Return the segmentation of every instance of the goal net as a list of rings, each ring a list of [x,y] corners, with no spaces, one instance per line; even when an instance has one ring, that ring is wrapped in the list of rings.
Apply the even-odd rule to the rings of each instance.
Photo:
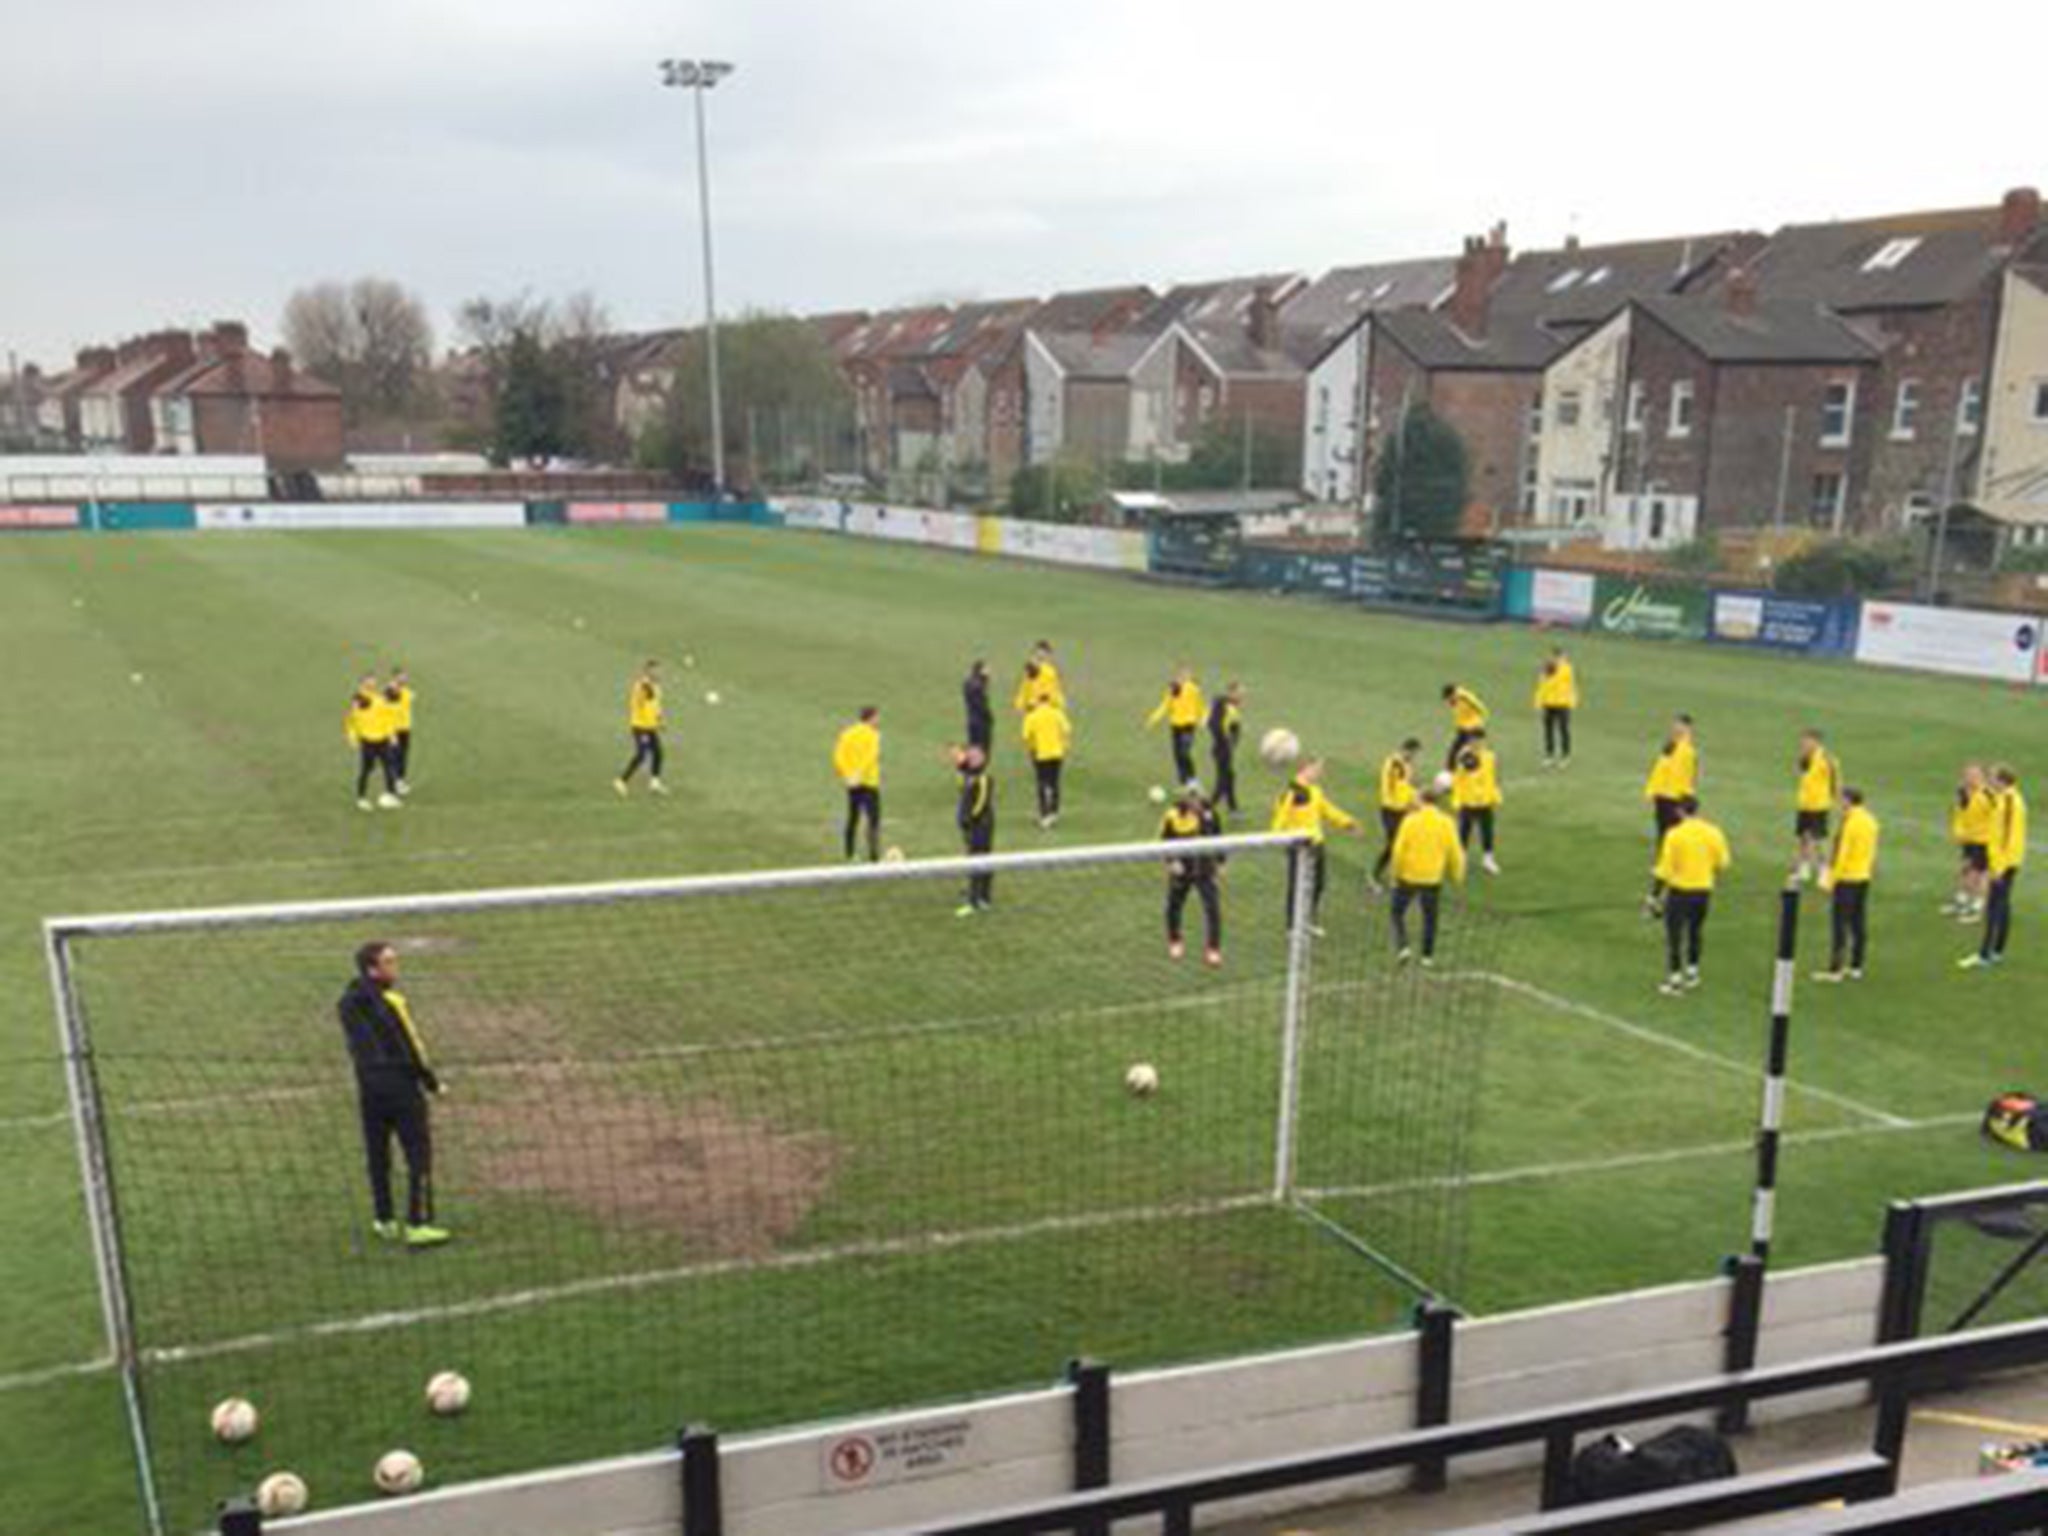
[[[52,921],[47,930],[113,1361],[122,1374],[153,1524],[193,1530],[220,1499],[283,1467],[305,1476],[321,1509],[374,1496],[369,1468],[389,1448],[413,1449],[433,1484],[663,1446],[685,1421],[738,1430],[1046,1381],[1073,1355],[1149,1366],[1401,1326],[1424,1294],[1456,1298],[1463,1250],[1460,1201],[1499,926],[1469,908],[1448,912],[1436,969],[1394,965],[1384,907],[1333,883],[1319,939],[1287,911],[1296,862],[1286,838],[1220,839],[1225,964],[1206,966],[1200,892],[1186,904],[1186,958],[1169,957],[1162,906],[1182,843],[995,856],[993,909],[958,918],[966,860]],[[394,945],[403,995],[446,1091],[431,1101],[434,1215],[454,1240],[418,1251],[374,1233],[359,1096],[335,1010],[361,944]],[[255,1402],[262,1429],[240,1448],[213,1439],[209,1408],[230,1395]],[[470,1412],[444,1421],[425,1413],[423,1384],[451,1368],[475,1384]],[[1139,1063],[1157,1070],[1156,1093],[1132,1093],[1126,1075]],[[407,1168],[395,1145],[393,1181],[403,1216]]]

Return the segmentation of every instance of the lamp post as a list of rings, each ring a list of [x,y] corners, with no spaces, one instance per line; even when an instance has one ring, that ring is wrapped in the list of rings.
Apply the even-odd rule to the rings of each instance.
[[[664,87],[690,89],[694,102],[707,355],[712,471],[715,497],[722,499],[726,486],[719,365],[704,100],[705,93],[736,68],[729,62],[670,58],[659,63]]]

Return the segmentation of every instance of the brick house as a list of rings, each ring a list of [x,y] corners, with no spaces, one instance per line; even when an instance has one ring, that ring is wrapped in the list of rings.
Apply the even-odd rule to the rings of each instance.
[[[114,367],[87,383],[77,394],[78,442],[85,451],[148,454],[157,449],[151,406],[152,395],[166,380],[190,367],[198,355],[192,335],[177,331],[164,331],[122,342],[114,351]]]
[[[154,435],[159,451],[182,454],[261,454],[273,469],[286,472],[335,469],[344,463],[343,411],[339,389],[298,369],[285,349],[263,354],[248,347],[246,327],[222,322],[199,341],[197,360],[158,386],[150,401]]]
[[[894,438],[892,388],[908,382],[908,375],[896,372],[901,365],[914,363],[933,339],[951,323],[952,312],[948,306],[930,305],[879,312],[844,333],[833,350],[852,393],[859,460],[863,472],[880,479],[887,476],[893,466],[891,451]]]
[[[1102,289],[1071,291],[1055,295],[1036,306],[1002,346],[983,357],[978,366],[984,377],[986,444],[984,452],[991,491],[1000,490],[1025,462],[1042,462],[1027,456],[1029,380],[1026,335],[1084,336],[1100,340],[1126,330],[1157,301],[1158,295],[1142,284]]]
[[[43,441],[68,449],[78,449],[82,444],[80,399],[87,388],[113,370],[116,365],[116,354],[114,348],[94,347],[77,351],[74,368],[44,381],[41,395],[36,405],[36,435]]]
[[[1175,403],[1182,386],[1182,353],[1191,341],[1177,321],[1155,331],[1126,330],[1070,332],[1026,330],[1023,351],[1025,380],[1023,459],[1034,466],[1068,456],[1102,467],[1129,460],[1173,461],[1185,455],[1185,446],[1174,437]]]
[[[1762,302],[1797,301],[1822,305],[1844,318],[1878,350],[1879,364],[1847,406],[1852,452],[1839,526],[1858,531],[1896,530],[1927,517],[1937,506],[1977,495],[1984,467],[1982,427],[2009,268],[2048,252],[2048,229],[2039,192],[2024,187],[2008,193],[1999,205],[1786,227],[1775,233],[1750,264]]]
[[[989,376],[983,364],[1009,348],[1040,303],[1035,299],[966,303],[954,309],[945,327],[929,338],[920,354],[894,365],[890,371],[889,463],[896,472],[933,475],[942,486],[963,472],[976,482],[984,478],[988,455]]]
[[[2005,275],[1993,372],[1984,415],[1984,447],[1974,504],[2003,529],[2007,541],[2029,547],[2048,547],[2048,260],[2038,265],[2012,267]]]
[[[1534,525],[1598,533],[1609,547],[1661,549],[1725,528],[1794,523],[1839,527],[1856,454],[1849,411],[1878,368],[1879,350],[1845,321],[1810,300],[1760,300],[1754,281],[1736,272],[1711,294],[1638,298],[1554,359],[1545,370],[1541,394],[1540,487]]]

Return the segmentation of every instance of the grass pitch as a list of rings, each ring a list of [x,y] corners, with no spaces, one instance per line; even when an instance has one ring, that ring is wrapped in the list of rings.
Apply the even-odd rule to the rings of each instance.
[[[1474,885],[1472,903],[1513,917],[1479,1096],[1464,1304],[1485,1311],[1705,1275],[1742,1242],[1776,888],[1790,855],[1791,757],[1799,727],[1820,725],[1885,824],[1870,982],[1799,992],[1779,1243],[1786,1263],[1869,1253],[1887,1197],[2028,1176],[2030,1165],[1981,1145],[1969,1124],[1992,1090],[2048,1081],[2038,1019],[2048,977],[2024,880],[2012,961],[1992,976],[1953,970],[1971,935],[1935,914],[1948,882],[1945,794],[1963,757],[2012,759],[2026,780],[2048,754],[2040,694],[1702,648],[1576,639],[1586,703],[1571,771],[1539,773],[1528,696],[1545,639],[1525,629],[1437,626],[1300,601],[1191,591],[812,536],[724,530],[12,540],[0,544],[0,652],[11,660],[0,750],[0,1138],[14,1176],[0,1186],[0,1447],[0,1528],[26,1532],[132,1528],[136,1513],[114,1383],[88,1370],[99,1328],[35,925],[44,914],[652,875],[831,861],[839,800],[826,763],[833,731],[863,702],[880,703],[887,737],[889,838],[916,856],[952,852],[951,783],[938,752],[958,732],[957,681],[969,654],[987,654],[1004,693],[1026,644],[1045,635],[1060,647],[1080,734],[1058,844],[1151,836],[1146,788],[1168,777],[1166,740],[1141,725],[1175,661],[1246,680],[1250,734],[1284,723],[1331,756],[1333,797],[1368,817],[1378,755],[1411,730],[1439,749],[1442,681],[1467,681],[1492,702],[1507,791],[1499,879]],[[1244,1210],[1202,1252],[1217,1263],[1158,1286],[1158,1232],[1098,1254],[1104,1273],[1072,1276],[1072,1247],[966,1251],[951,1282],[975,1304],[958,1332],[918,1348],[884,1326],[903,1289],[902,1260],[776,1276],[786,1315],[813,1317],[802,1370],[734,1370],[731,1355],[682,1361],[674,1414],[752,1425],[1043,1377],[1081,1349],[1125,1361],[1214,1353],[1386,1322],[1390,1294],[1300,1224]],[[301,1403],[284,1377],[260,1451],[204,1460],[173,1489],[183,1522],[260,1466],[312,1458],[316,1499],[366,1447],[410,1433],[431,1470],[451,1474],[617,1449],[550,1417],[492,1405],[488,1382],[540,1361],[533,1402],[585,1396],[590,1366],[539,1349],[529,1325],[507,1315],[465,1324],[463,1365],[481,1384],[473,1419],[415,1431],[410,1401],[341,1403],[311,1383],[423,1376],[442,1360],[376,1335],[306,1346]],[[1656,996],[1661,937],[1636,914],[1648,845],[1640,779],[1664,719],[1680,708],[1699,718],[1709,809],[1730,831],[1738,867],[1715,907],[1704,992],[1680,1001]],[[415,805],[399,815],[354,810],[338,716],[353,676],[400,659],[421,688]],[[165,1293],[187,1337],[204,1332],[208,1288],[236,1285],[237,1264],[206,1270],[208,1220],[244,1235],[235,1259],[322,1242],[361,1213],[322,1205],[302,1212],[196,1216],[185,1267]],[[669,801],[614,798],[625,679],[647,654],[665,658],[674,712]],[[1036,1208],[985,1148],[961,1162],[972,1178],[920,1186],[908,1142],[888,1197],[945,1207],[984,1182],[995,1207]],[[1329,945],[1380,946],[1382,915],[1359,897],[1370,839],[1338,845]],[[1349,1190],[1343,1142],[1304,1146],[1304,1172],[1348,1226],[1371,1231],[1385,1193]],[[1074,925],[1028,938],[1035,974],[1061,981],[1123,952],[1107,938],[1074,945]],[[1000,711],[1003,847],[1035,846],[1025,773]],[[586,1334],[652,1340],[662,1315],[626,1295],[580,1299]],[[696,1286],[691,1306],[743,1335],[769,1296],[758,1279]],[[166,1377],[159,1412],[192,1419],[234,1376],[200,1364]],[[311,1123],[304,1162],[350,1187],[349,1127]],[[1233,977],[1257,985],[1262,912],[1233,899]],[[1247,1305],[1264,1265],[1308,1277],[1301,1307]],[[1132,939],[1132,966],[1172,987],[1149,926]],[[1037,1269],[1070,1279],[1068,1312],[1015,1279]],[[1808,898],[1801,969],[1821,960],[1826,912]],[[158,1041],[172,1082],[209,1043]],[[771,947],[730,961],[728,981],[775,970]],[[1246,771],[1258,825],[1273,779]],[[1126,1047],[1094,1041],[1107,1073]],[[201,1136],[191,1176],[209,1188]]]

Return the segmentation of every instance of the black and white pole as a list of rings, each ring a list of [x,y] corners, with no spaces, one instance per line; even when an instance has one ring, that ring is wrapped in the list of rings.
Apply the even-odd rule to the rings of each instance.
[[[1756,1171],[1748,1253],[1730,1259],[1729,1270],[1733,1282],[1724,1366],[1728,1372],[1746,1371],[1755,1365],[1762,1317],[1764,1282],[1773,1236],[1782,1124],[1784,1115],[1801,887],[1795,878],[1781,891],[1771,990],[1771,1013],[1756,1150]],[[1734,1403],[1724,1409],[1719,1420],[1725,1433],[1747,1427],[1746,1404]]]

